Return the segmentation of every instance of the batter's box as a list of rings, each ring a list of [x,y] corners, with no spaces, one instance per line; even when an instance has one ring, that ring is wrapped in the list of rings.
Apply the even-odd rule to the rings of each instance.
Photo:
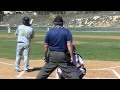
[[[118,78],[115,73],[114,74],[112,70],[88,70],[85,76],[86,78],[91,79],[101,79],[99,78],[104,79],[108,79],[106,78],[111,79],[109,78],[113,79],[111,78],[115,79],[119,79]]]

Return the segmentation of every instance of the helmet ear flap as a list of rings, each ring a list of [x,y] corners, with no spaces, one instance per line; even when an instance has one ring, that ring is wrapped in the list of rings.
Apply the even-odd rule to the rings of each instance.
[[[26,21],[22,20],[23,23],[26,23],[24,22]]]

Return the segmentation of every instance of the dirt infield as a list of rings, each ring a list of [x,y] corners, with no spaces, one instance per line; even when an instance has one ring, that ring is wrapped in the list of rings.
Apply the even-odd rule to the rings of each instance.
[[[93,35],[95,36],[87,35],[73,35],[73,37],[86,38],[94,38],[107,39],[120,39],[120,36],[106,36],[102,35],[98,36]],[[0,34],[0,38],[17,38],[15,37],[17,36],[13,35],[2,34],[1,36]],[[45,35],[35,35],[35,37],[45,37]]]
[[[118,61],[99,61],[93,60],[95,61],[91,60],[93,61],[89,60],[84,60],[84,63],[87,70],[87,72],[84,78],[85,79],[120,79],[120,62]],[[33,71],[31,72],[25,72],[23,71],[19,72],[15,72],[14,65],[14,60],[7,59],[1,58],[0,59],[0,79],[35,79],[37,75],[40,70],[40,68],[44,65],[44,61],[42,60],[30,60],[30,67],[34,68],[33,69]],[[48,79],[56,79],[56,72],[54,71],[50,76]],[[21,62],[21,66],[20,68],[22,71],[23,67],[23,60]]]

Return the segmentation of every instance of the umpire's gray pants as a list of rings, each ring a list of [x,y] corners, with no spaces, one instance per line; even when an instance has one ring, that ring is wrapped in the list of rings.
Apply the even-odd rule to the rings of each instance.
[[[46,62],[42,69],[40,70],[36,78],[37,79],[47,79],[52,72],[58,67],[62,70],[63,74],[67,77],[65,78],[72,79],[79,79],[79,77],[76,72],[76,70],[71,67],[75,67],[69,62],[68,62],[66,58],[67,54],[64,52],[59,52],[53,51],[55,52],[50,52],[49,57],[48,55],[49,59],[49,62]]]

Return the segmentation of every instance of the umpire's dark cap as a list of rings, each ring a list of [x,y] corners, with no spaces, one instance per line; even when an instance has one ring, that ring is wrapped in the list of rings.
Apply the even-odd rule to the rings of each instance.
[[[58,16],[54,19],[53,23],[58,24],[63,23],[65,21],[61,18],[63,17]]]

